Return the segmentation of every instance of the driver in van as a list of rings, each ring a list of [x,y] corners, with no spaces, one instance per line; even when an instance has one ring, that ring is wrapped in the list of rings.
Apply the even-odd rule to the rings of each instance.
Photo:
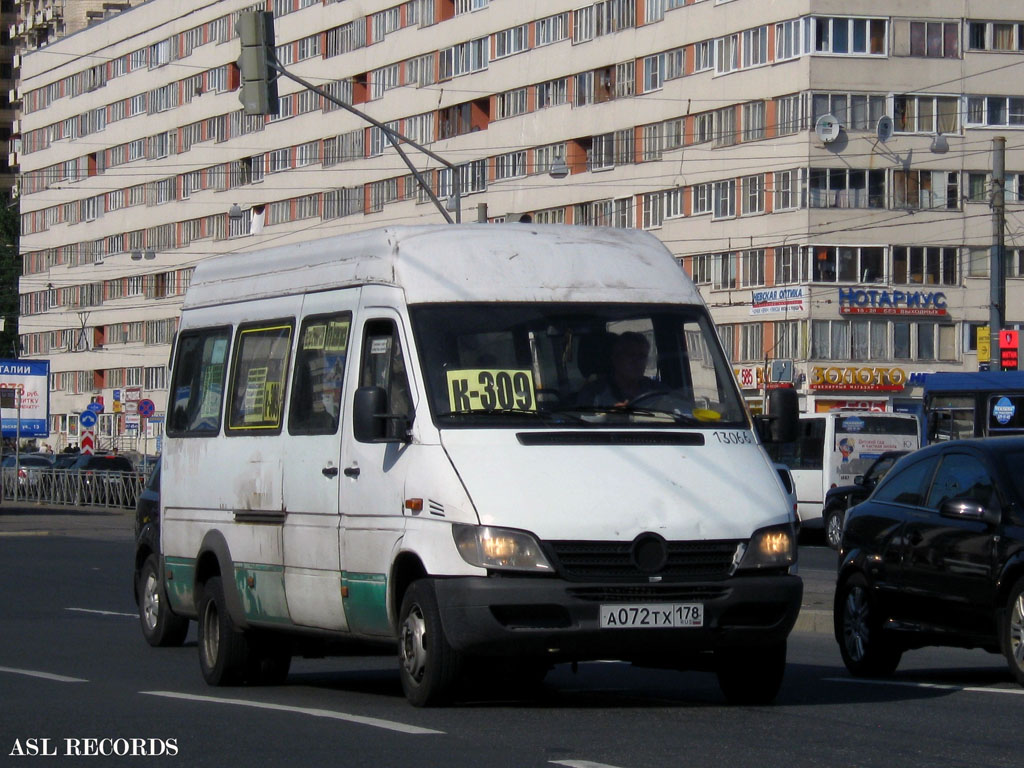
[[[638,396],[653,389],[656,383],[653,379],[644,375],[650,351],[650,344],[643,334],[633,331],[627,331],[616,337],[611,347],[610,360],[610,372],[584,385],[577,397],[577,405],[606,406],[624,406]]]

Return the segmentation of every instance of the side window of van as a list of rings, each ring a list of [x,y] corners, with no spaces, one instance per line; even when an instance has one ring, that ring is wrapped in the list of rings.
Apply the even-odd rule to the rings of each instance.
[[[360,371],[360,386],[377,386],[384,389],[388,398],[388,413],[395,415],[402,415],[412,420],[412,403],[409,384],[403,352],[396,325],[392,320],[371,320],[365,324]],[[391,421],[391,426],[397,426],[396,422]]]
[[[290,355],[293,325],[290,320],[264,322],[240,327],[236,337],[229,392],[226,432],[230,434],[278,434],[281,430],[285,385]]]
[[[171,387],[167,433],[173,436],[212,436],[219,433],[221,420],[221,410],[231,329],[222,327],[183,332],[179,337]]]
[[[803,419],[801,423],[800,451],[801,455],[800,469],[823,469],[823,463],[826,423],[826,419]]]
[[[348,348],[351,314],[346,312],[334,315],[310,317],[302,323],[295,362],[288,427],[290,434],[323,435],[336,433],[339,421],[343,379]]]

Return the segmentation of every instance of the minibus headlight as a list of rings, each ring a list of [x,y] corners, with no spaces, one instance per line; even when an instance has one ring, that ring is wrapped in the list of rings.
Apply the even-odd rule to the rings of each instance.
[[[795,529],[791,524],[760,529],[753,534],[740,559],[738,569],[786,568],[790,566],[796,562],[796,540]]]
[[[489,569],[552,572],[552,569],[535,538],[526,532],[487,526],[453,525],[453,534],[459,553],[466,562],[472,565]]]

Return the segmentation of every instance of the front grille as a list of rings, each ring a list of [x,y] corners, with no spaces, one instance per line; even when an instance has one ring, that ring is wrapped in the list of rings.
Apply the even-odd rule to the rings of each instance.
[[[573,587],[566,590],[569,595],[580,600],[595,602],[703,602],[724,598],[730,590],[726,587],[698,585],[693,586],[657,584],[615,587],[611,586],[589,587]]]
[[[712,580],[725,578],[731,573],[738,542],[733,540],[667,542],[667,558],[664,566],[654,574],[638,569],[632,556],[634,542],[548,541],[546,545],[556,571],[566,579],[584,581],[613,580],[639,580],[648,581],[651,576],[667,580]]]

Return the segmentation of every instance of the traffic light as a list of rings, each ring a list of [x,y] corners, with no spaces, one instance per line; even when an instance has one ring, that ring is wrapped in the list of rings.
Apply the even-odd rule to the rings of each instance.
[[[241,54],[238,62],[241,78],[239,97],[246,115],[278,113],[277,71],[270,65],[275,59],[275,38],[272,12],[264,11],[240,12],[236,28],[241,44]]]

